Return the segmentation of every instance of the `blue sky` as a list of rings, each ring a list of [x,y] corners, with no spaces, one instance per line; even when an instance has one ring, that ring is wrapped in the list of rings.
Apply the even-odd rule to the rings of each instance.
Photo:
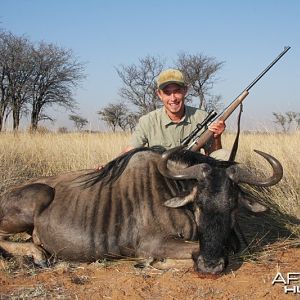
[[[94,129],[102,127],[96,112],[109,103],[118,100],[118,89],[122,85],[114,68],[123,64],[127,65],[137,63],[138,59],[150,55],[166,57],[170,66],[178,53],[184,51],[192,54],[201,53],[225,62],[219,74],[219,80],[214,87],[214,94],[221,94],[225,105],[232,101],[287,45],[292,46],[290,50],[251,91],[245,101],[243,126],[250,129],[255,128],[263,129],[272,125],[272,112],[300,111],[298,88],[300,81],[300,1],[294,0],[261,0],[243,1],[231,0],[223,1],[212,0],[208,1],[196,0],[164,0],[141,1],[135,0],[81,0],[0,0],[0,27],[19,35],[25,34],[32,42],[45,41],[72,50],[80,61],[86,62],[86,71],[87,77],[76,92],[75,97],[79,104],[79,113],[90,121]],[[57,112],[57,121],[54,126],[72,126],[65,111]]]

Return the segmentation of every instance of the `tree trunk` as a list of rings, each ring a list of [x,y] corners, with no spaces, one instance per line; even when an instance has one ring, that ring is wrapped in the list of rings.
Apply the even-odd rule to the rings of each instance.
[[[3,121],[4,119],[2,115],[0,115],[0,133],[2,131],[3,125]]]
[[[18,131],[20,120],[20,109],[18,108],[14,108],[13,111],[13,131]]]
[[[4,123],[5,117],[4,118],[5,114],[5,113],[7,106],[4,101],[1,100],[0,105],[0,132],[2,131]]]
[[[32,131],[36,131],[38,126],[39,116],[39,112],[37,108],[35,109],[33,109],[31,115],[31,121],[30,128]]]

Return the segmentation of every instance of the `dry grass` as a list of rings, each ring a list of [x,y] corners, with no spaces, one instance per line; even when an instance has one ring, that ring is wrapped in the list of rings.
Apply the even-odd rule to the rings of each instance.
[[[241,226],[250,245],[241,254],[242,258],[250,261],[261,262],[271,261],[277,251],[292,247],[296,247],[300,246],[300,201],[299,197],[300,193],[300,158],[299,154],[300,144],[300,132],[291,134],[242,134],[240,138],[239,148],[236,160],[243,164],[256,173],[268,176],[271,170],[270,166],[257,154],[252,150],[257,149],[269,153],[278,159],[283,166],[284,172],[284,176],[280,183],[275,186],[268,188],[259,188],[247,187],[245,188],[270,209],[266,212],[256,216],[245,213],[240,214],[239,218]],[[224,140],[224,147],[230,149],[234,139],[235,135],[227,135]]]
[[[300,157],[299,153],[300,145],[300,132],[292,134],[245,134],[241,136],[239,150],[236,160],[244,164],[249,168],[259,174],[264,174],[267,176],[271,170],[268,164],[257,154],[252,150],[257,149],[266,152],[274,156],[282,163],[284,171],[284,176],[281,182],[275,186],[268,189],[254,189],[250,190],[259,198],[263,198],[271,209],[273,213],[280,211],[283,215],[292,217],[289,220],[293,220],[292,216],[300,220],[300,201],[299,197],[300,191]],[[229,135],[225,145],[230,148],[231,138]],[[300,234],[298,226],[293,228],[298,235]]]
[[[71,170],[91,168],[99,164],[104,164],[118,155],[130,139],[130,135],[122,133],[76,134],[53,134],[49,133],[32,135],[27,133],[22,133],[15,135],[11,133],[1,133],[0,138],[0,193],[4,192],[15,184],[23,182],[30,178],[61,173]],[[300,202],[299,198],[300,188],[300,157],[299,153],[300,145],[300,132],[291,134],[241,134],[237,160],[256,172],[267,176],[270,172],[270,168],[263,158],[256,154],[252,149],[258,149],[274,156],[282,163],[284,170],[284,178],[278,185],[268,188],[255,189],[247,187],[254,195],[270,207],[270,212],[257,217],[244,213],[240,217],[247,239],[251,241],[252,249],[256,249],[260,245],[266,245],[279,239],[284,241],[290,237],[300,237]],[[230,149],[235,135],[225,134],[223,138],[224,148]]]
[[[107,133],[91,134],[81,134],[77,133],[71,134],[35,134],[21,133],[16,135],[9,133],[2,133],[0,136],[0,193],[17,183],[20,183],[30,178],[42,176],[52,175],[73,170],[93,168],[99,164],[103,164],[117,156],[128,142],[129,135],[120,133],[112,134]]]
[[[69,291],[65,290],[61,284],[57,283],[57,284],[53,286],[49,286],[45,284],[37,284],[22,286],[14,288],[11,292],[5,293],[0,292],[0,300],[9,300],[32,299],[60,299],[64,300],[69,299],[78,299],[77,295]]]

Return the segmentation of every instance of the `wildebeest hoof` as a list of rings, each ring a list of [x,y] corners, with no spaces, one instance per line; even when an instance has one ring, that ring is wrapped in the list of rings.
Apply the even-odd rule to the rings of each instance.
[[[50,264],[48,260],[38,260],[40,261],[35,260],[34,263],[35,266],[39,268],[46,268],[50,267]]]

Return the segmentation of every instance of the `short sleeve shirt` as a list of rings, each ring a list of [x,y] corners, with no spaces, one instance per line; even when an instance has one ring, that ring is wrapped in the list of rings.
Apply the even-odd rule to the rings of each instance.
[[[145,115],[140,118],[134,133],[132,137],[131,144],[134,147],[145,146],[149,147],[157,145],[161,145],[167,149],[169,149],[180,145],[181,141],[186,137],[196,128],[197,124],[202,122],[207,115],[206,111],[189,106],[185,105],[185,114],[181,121],[178,123],[173,122],[168,116],[166,112],[164,107],[155,110]]]

